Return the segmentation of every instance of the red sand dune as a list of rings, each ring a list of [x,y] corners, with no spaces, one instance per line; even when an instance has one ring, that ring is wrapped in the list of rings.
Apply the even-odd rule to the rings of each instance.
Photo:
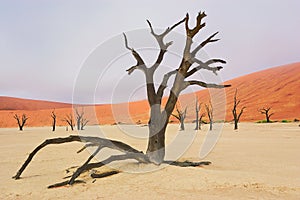
[[[257,111],[260,108],[269,106],[272,107],[271,111],[275,113],[271,118],[273,120],[289,120],[300,119],[300,96],[299,92],[300,84],[300,63],[293,64],[272,68],[247,75],[225,82],[233,86],[226,89],[226,121],[232,121],[232,116],[231,112],[233,101],[233,96],[236,88],[238,88],[238,99],[241,99],[240,107],[245,106],[246,108],[241,118],[241,121],[255,121],[264,119],[264,116]],[[58,120],[58,125],[67,125],[63,120],[64,116],[72,112],[70,104],[42,101],[20,99],[8,97],[0,97],[0,127],[15,127],[16,123],[12,116],[16,113],[20,114],[25,113],[31,118],[28,121],[28,126],[51,126],[51,121],[50,115],[54,107]],[[84,110],[86,117],[90,120],[89,124],[110,124],[119,122],[126,123],[147,123],[149,115],[149,107],[147,101],[142,101],[121,104],[111,105],[84,106]],[[194,94],[185,94],[180,96],[180,101],[183,106],[188,105],[187,121],[193,121],[195,114],[194,106],[196,95],[200,102],[207,103],[209,99],[209,94],[208,90],[202,90]],[[173,117],[170,119],[176,121]],[[204,112],[203,106],[201,111]],[[218,97],[214,97],[216,100]]]
[[[69,108],[73,106],[71,104],[56,102],[45,101],[37,100],[25,99],[10,97],[0,97],[0,110],[39,110],[59,108]]]

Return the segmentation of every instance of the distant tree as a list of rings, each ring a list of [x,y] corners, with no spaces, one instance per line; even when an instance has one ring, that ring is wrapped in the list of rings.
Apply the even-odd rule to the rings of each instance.
[[[205,104],[205,106],[207,114],[209,121],[210,126],[209,130],[211,131],[212,130],[213,122],[213,108],[211,102],[208,103],[210,104]]]
[[[87,124],[87,123],[90,121],[85,118],[82,118],[80,122],[81,125],[80,130],[84,130],[84,128]]]
[[[177,114],[173,114],[172,112],[172,116],[176,117],[175,118],[179,120],[180,124],[180,130],[185,130],[184,121],[186,117],[187,110],[187,106],[184,111],[178,109],[178,107],[176,104],[176,110]]]
[[[55,131],[56,127],[56,117],[55,110],[53,110],[51,114],[52,120],[52,131]]]
[[[76,118],[77,130],[81,130],[81,123],[84,113],[83,108],[82,110],[79,114],[79,112],[77,108],[75,110]]]
[[[196,119],[195,121],[196,125],[195,130],[201,130],[201,128],[202,120],[205,115],[205,113],[201,113],[199,116],[199,113],[201,110],[202,103],[200,103],[199,104],[198,99],[197,97],[195,107]]]
[[[67,123],[70,127],[73,132],[74,128],[74,125],[75,127],[74,120],[72,114],[68,114],[70,115],[66,115],[66,117],[62,120],[66,122],[67,122]]]
[[[88,119],[84,118],[84,114],[85,114],[83,109],[83,107],[81,112],[78,111],[78,109],[75,109],[76,119],[77,126],[77,130],[84,130],[84,126],[86,126],[86,125],[89,121]]]
[[[22,131],[23,131],[23,127],[25,126],[26,122],[28,119],[28,117],[24,114],[23,113],[21,119],[20,116],[16,114],[15,113],[14,117],[16,120],[19,127],[19,130]]]
[[[240,104],[240,100],[237,100],[237,89],[236,89],[234,97],[233,107],[232,112],[234,120],[234,130],[237,130],[238,128],[238,123],[242,114],[243,114],[243,112],[246,107],[242,107],[239,113],[237,113],[237,109],[236,111],[238,105]]]
[[[260,113],[265,115],[266,119],[266,122],[269,123],[271,122],[270,118],[273,114],[274,116],[274,113],[270,113],[271,107],[265,107],[267,108],[264,107],[260,109],[259,110]]]

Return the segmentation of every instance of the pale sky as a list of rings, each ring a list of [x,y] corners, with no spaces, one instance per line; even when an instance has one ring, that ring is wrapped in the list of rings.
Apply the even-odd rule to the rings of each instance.
[[[198,12],[204,10],[207,15],[205,19],[206,25],[202,35],[196,38],[199,43],[209,34],[219,30],[220,41],[206,49],[208,56],[223,58],[228,61],[220,75],[222,80],[227,80],[257,71],[268,68],[300,61],[300,16],[299,12],[300,0],[254,0],[250,1],[230,0],[184,0],[180,1],[168,0],[159,1],[133,0],[126,1],[122,0],[81,1],[71,0],[25,0],[1,0],[0,5],[0,96],[8,96],[66,102],[72,102],[73,88],[79,73],[86,63],[98,63],[101,58],[96,62],[91,61],[90,56],[97,47],[101,49],[107,44],[113,43],[113,48],[118,48],[126,52],[121,36],[122,32],[128,33],[129,43],[136,48],[141,48],[141,43],[135,43],[134,30],[147,29],[146,19],[150,20],[155,27],[164,28],[172,25],[183,18],[188,11],[192,25]],[[125,69],[135,64],[135,60],[129,54],[120,58],[121,65],[119,71],[115,66],[110,69],[113,76],[101,84],[101,95],[96,97],[96,103],[104,103],[110,100],[104,96],[111,95],[112,88],[109,81],[114,82],[124,77],[133,80],[139,75],[142,79],[142,74],[136,73],[131,77],[126,75]],[[176,31],[180,34],[184,33],[184,26],[176,27]],[[89,99],[82,98],[82,102],[88,103]],[[105,66],[95,66],[103,69],[98,70],[104,70]],[[100,83],[102,77],[96,77]],[[120,57],[120,53],[114,57]],[[111,48],[109,52],[114,52]],[[126,92],[123,87],[122,92]]]

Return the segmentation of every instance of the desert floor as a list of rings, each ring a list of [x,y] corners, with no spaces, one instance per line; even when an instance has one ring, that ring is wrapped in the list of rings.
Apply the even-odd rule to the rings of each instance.
[[[280,124],[282,123],[267,124],[241,123],[239,131],[233,131],[232,124],[225,124],[221,132],[216,130],[212,133],[207,131],[207,125],[203,125],[203,130],[195,132],[193,124],[186,124],[186,131],[178,131],[178,125],[169,125],[167,139],[168,148],[166,153],[168,159],[174,159],[194,161],[211,161],[212,165],[199,167],[185,167],[171,166],[164,164],[159,167],[152,165],[139,164],[132,160],[123,161],[95,170],[102,172],[116,168],[124,172],[100,179],[94,179],[89,176],[89,171],[77,178],[86,182],[47,190],[48,185],[64,181],[63,177],[70,175],[74,169],[69,167],[82,165],[90,154],[90,150],[86,150],[79,154],[75,153],[84,145],[80,143],[72,143],[48,146],[39,152],[22,175],[20,180],[15,180],[11,178],[16,172],[32,150],[47,138],[77,134],[77,132],[66,131],[64,127],[59,127],[55,133],[51,132],[51,127],[35,128],[26,127],[23,132],[10,128],[0,129],[0,199],[206,199],[300,199],[300,128],[297,123]],[[121,126],[90,126],[79,133],[93,135],[101,133],[106,137],[124,141],[138,149],[145,151],[147,142],[145,138],[147,134],[147,127],[123,125]],[[212,151],[204,158],[200,158],[200,150],[204,140],[211,142],[217,137],[220,132],[220,137]],[[104,150],[94,162],[109,155],[115,151]],[[68,174],[66,169],[71,170]]]

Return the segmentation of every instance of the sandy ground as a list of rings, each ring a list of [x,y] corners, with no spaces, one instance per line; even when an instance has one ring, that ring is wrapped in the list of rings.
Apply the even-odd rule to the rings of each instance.
[[[52,189],[47,189],[48,185],[64,181],[63,177],[72,174],[65,171],[71,167],[81,165],[90,154],[88,150],[79,154],[75,153],[83,146],[79,143],[72,143],[52,146],[48,146],[39,153],[23,174],[20,180],[11,179],[30,152],[45,139],[60,136],[66,136],[72,132],[66,132],[62,126],[54,134],[49,127],[41,128],[25,128],[24,132],[20,132],[15,129],[0,129],[0,199],[206,199],[300,199],[300,128],[297,123],[281,124],[264,124],[242,123],[238,131],[232,131],[232,124],[225,124],[221,136],[212,152],[204,158],[200,159],[199,152],[204,139],[218,133],[208,134],[206,124],[203,130],[195,134],[193,130],[194,124],[188,124],[185,131],[178,132],[178,125],[169,125],[167,142],[170,147],[167,153],[167,157],[172,157],[173,153],[169,151],[184,153],[179,160],[199,161],[203,160],[212,162],[210,166],[184,168],[175,166],[162,165],[158,170],[156,166],[140,164],[130,160],[117,163],[109,167],[119,169],[124,172],[108,177],[95,180],[89,176],[89,171],[78,177],[86,182],[84,183]],[[147,127],[123,126],[111,126],[93,127],[87,127],[83,134],[103,132],[106,137],[122,140],[139,149],[144,151],[147,142],[144,138],[147,131]],[[100,154],[106,156],[115,152],[105,151]],[[112,169],[105,167],[96,170],[100,172]],[[188,149],[184,147],[192,141]]]

